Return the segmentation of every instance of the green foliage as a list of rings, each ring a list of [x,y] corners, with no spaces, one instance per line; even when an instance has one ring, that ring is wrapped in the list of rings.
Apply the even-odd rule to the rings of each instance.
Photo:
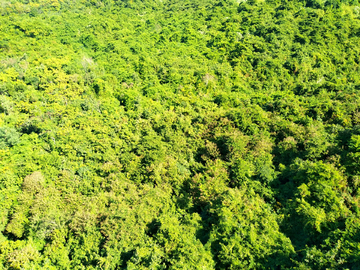
[[[251,190],[244,189],[240,190],[235,189],[230,191],[222,199],[222,205],[216,211],[219,221],[215,227],[211,237],[215,241],[212,245],[217,254],[217,258],[219,262],[219,268],[228,269],[265,269],[277,267],[289,267],[291,255],[295,253],[290,240],[283,234],[279,230],[275,214],[270,210],[262,199]]]
[[[0,127],[0,149],[4,149],[7,147],[12,147],[19,143],[20,139],[20,135],[19,134],[14,128]]]
[[[96,0],[13,0],[0,2],[0,268],[15,269],[359,269],[360,168],[359,57],[360,10],[358,0],[251,0],[245,1],[193,0],[140,1]]]

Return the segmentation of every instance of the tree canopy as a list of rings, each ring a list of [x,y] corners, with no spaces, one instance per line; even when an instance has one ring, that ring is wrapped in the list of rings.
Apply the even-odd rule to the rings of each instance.
[[[0,5],[0,269],[355,269],[360,269],[360,57],[360,3],[356,0],[76,0],[4,0]]]

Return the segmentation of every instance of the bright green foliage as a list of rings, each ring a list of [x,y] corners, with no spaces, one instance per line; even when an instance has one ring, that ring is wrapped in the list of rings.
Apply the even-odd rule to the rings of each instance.
[[[9,0],[0,2],[0,268],[9,269],[359,269],[360,261],[360,95],[359,57],[360,7],[358,0],[246,0],[145,0]]]
[[[222,199],[222,204],[219,208],[215,210],[219,220],[210,237],[215,240],[212,244],[213,250],[216,250],[219,267],[225,269],[264,269],[280,267],[289,267],[291,256],[295,253],[290,240],[283,234],[279,230],[275,213],[273,213],[263,200],[251,190],[246,189],[240,190],[235,189],[230,191]]]
[[[11,147],[19,143],[19,138],[20,136],[18,132],[13,128],[4,127],[0,127],[0,147],[1,149],[5,149],[7,147]]]

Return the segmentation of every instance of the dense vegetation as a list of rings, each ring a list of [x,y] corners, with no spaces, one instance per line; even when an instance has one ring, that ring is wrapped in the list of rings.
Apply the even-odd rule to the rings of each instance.
[[[360,269],[360,17],[360,3],[349,0],[247,0],[4,0],[0,5],[0,269]]]

